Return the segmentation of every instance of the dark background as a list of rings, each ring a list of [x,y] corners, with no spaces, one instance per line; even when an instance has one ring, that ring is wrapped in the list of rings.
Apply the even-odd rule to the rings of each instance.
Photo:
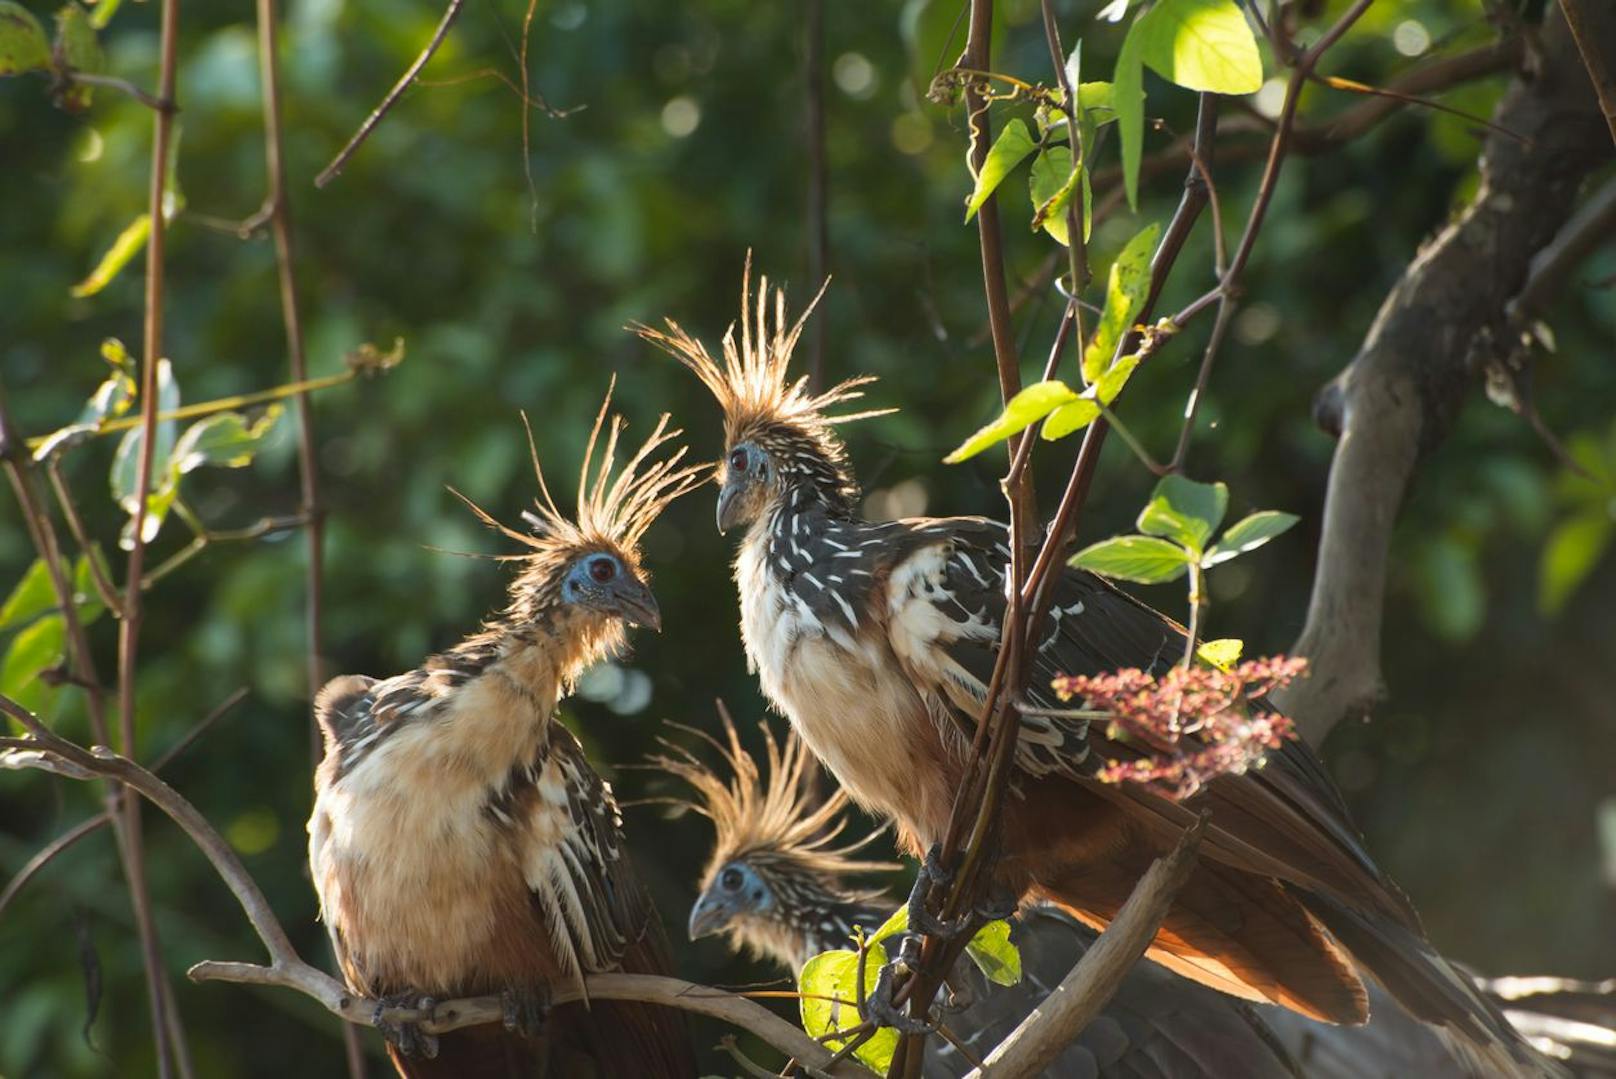
[[[397,673],[458,638],[502,600],[506,569],[471,557],[505,551],[445,489],[450,483],[507,521],[535,496],[516,409],[527,409],[562,496],[610,371],[636,431],[672,410],[701,456],[721,450],[716,410],[705,389],[622,327],[672,314],[714,345],[735,309],[743,253],[807,300],[802,4],[540,4],[531,41],[532,88],[575,114],[532,117],[531,192],[524,176],[520,98],[481,70],[516,73],[521,5],[470,3],[435,62],[335,184],[317,192],[310,182],[429,36],[439,10],[396,0],[291,0],[284,13],[284,109],[311,369],[328,374],[360,342],[405,339],[409,358],[388,376],[320,394],[316,435],[329,520],[325,626],[329,672]],[[1488,973],[1616,974],[1613,908],[1616,559],[1603,558],[1553,614],[1540,604],[1540,569],[1555,529],[1609,494],[1569,475],[1521,421],[1475,394],[1448,442],[1423,465],[1398,533],[1384,646],[1389,697],[1372,724],[1340,727],[1324,750],[1379,858],[1415,899],[1438,946]],[[832,287],[821,309],[827,376],[880,375],[869,399],[903,411],[847,430],[874,512],[999,512],[996,453],[956,468],[939,458],[997,410],[974,230],[960,223],[967,182],[960,116],[923,101],[957,4],[827,4],[826,50]],[[1331,442],[1309,422],[1311,395],[1351,357],[1387,287],[1476,184],[1477,125],[1435,112],[1401,113],[1343,151],[1288,163],[1194,442],[1190,475],[1231,484],[1231,515],[1274,507],[1302,515],[1299,529],[1212,575],[1211,636],[1242,636],[1253,654],[1288,648],[1304,616]],[[288,537],[210,548],[161,584],[148,600],[139,683],[141,756],[154,757],[239,685],[251,696],[165,773],[235,842],[307,958],[325,961],[303,854],[310,791],[303,653],[303,542]],[[0,374],[13,418],[31,435],[68,423],[104,373],[98,342],[115,335],[139,352],[140,262],[93,298],[67,295],[144,203],[151,114],[110,92],[78,118],[52,108],[40,77],[0,81]],[[178,172],[188,208],[170,229],[166,346],[187,402],[279,384],[287,371],[270,244],[208,227],[255,211],[264,191],[254,30],[247,5],[183,5]],[[50,867],[0,920],[0,1074],[151,1074],[139,956],[109,834],[99,834]],[[677,792],[663,777],[614,767],[641,759],[665,717],[711,728],[718,695],[749,725],[763,710],[740,648],[727,542],[713,532],[710,490],[673,508],[646,541],[668,632],[634,635],[634,654],[588,682],[566,715],[623,799]],[[338,1025],[291,992],[187,984],[182,970],[199,959],[261,957],[235,902],[182,834],[148,812],[149,864],[157,918],[202,1075],[340,1075]],[[1578,273],[1549,318],[1558,345],[1535,372],[1541,412],[1608,480],[1616,454],[1616,292],[1586,284],[1616,272],[1608,247]],[[629,808],[629,841],[666,917],[683,976],[730,985],[774,974],[681,938],[710,835],[703,820]],[[1415,64],[1396,44],[1445,55],[1488,40],[1477,4],[1379,4],[1329,57],[1327,70],[1373,83]],[[195,472],[181,489],[207,522],[225,529],[298,508],[292,424],[248,470]],[[0,775],[0,872],[95,810],[93,791],[35,773]],[[1202,319],[1136,377],[1121,414],[1160,457],[1169,455],[1210,320]],[[1152,478],[1111,439],[1083,528],[1089,540],[1129,527]],[[156,5],[130,2],[105,34],[113,72],[146,86],[155,81]],[[67,471],[93,532],[111,547],[121,518],[107,495],[110,437],[71,454]],[[998,69],[1047,78],[1035,3],[1003,6]],[[1137,219],[1122,213],[1097,225],[1092,249],[1101,268],[1135,229],[1172,212],[1178,175],[1148,184]],[[1004,187],[1012,277],[1030,278],[1051,247],[1030,233],[1023,171]],[[1063,33],[1087,38],[1085,78],[1107,78],[1123,31],[1065,3]],[[1211,284],[1209,219],[1204,217],[1163,303],[1171,309]],[[1017,316],[1029,379],[1047,348],[1058,312],[1051,294]],[[10,497],[0,518],[0,589],[20,577],[33,556]],[[1230,234],[1243,224],[1258,172],[1251,159],[1218,172]],[[80,931],[93,943],[105,990],[87,1048]],[[1150,112],[1189,129],[1193,96],[1149,78]],[[88,737],[82,703],[68,690],[37,699],[64,734]],[[1446,94],[1445,102],[1485,116],[1507,82],[1503,75]],[[1308,121],[1354,104],[1348,95],[1313,88],[1301,104]],[[115,628],[104,618],[91,631],[102,672],[114,670]],[[1045,455],[1041,489],[1051,498],[1076,442]],[[188,539],[172,517],[155,544],[159,560]],[[1147,598],[1182,616],[1183,593],[1169,585]],[[1599,553],[1597,525],[1572,555]]]

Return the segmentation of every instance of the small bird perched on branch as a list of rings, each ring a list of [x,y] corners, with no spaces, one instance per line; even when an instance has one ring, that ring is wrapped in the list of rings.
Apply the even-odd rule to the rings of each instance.
[[[614,416],[600,449],[611,394],[608,390],[585,451],[575,520],[558,510],[533,452],[533,464],[543,498],[526,518],[532,533],[504,527],[473,505],[481,520],[524,545],[507,605],[474,634],[414,670],[386,680],[347,675],[326,684],[315,704],[325,743],[309,830],[311,872],[341,968],[350,988],[391,1004],[420,1009],[442,999],[500,993],[505,1005],[505,1026],[470,1027],[433,1037],[412,1024],[382,1025],[394,1063],[405,1076],[688,1076],[695,1070],[685,1023],[675,1010],[624,1002],[547,1004],[552,987],[582,987],[585,975],[598,972],[668,973],[666,938],[624,846],[617,803],[573,736],[556,718],[557,704],[583,669],[623,644],[626,624],[660,628],[660,615],[640,560],[639,539],[666,506],[698,483],[699,470],[680,465],[685,450],[658,454],[676,435],[663,416],[650,436],[613,477],[622,420]]]
[[[866,376],[815,394],[786,372],[805,318],[788,323],[783,295],[762,285],[753,308],[749,264],[742,288],[741,330],[725,334],[722,364],[675,322],[639,331],[690,368],[716,396],[724,414],[725,451],[718,472],[718,529],[745,528],[735,562],[744,646],[765,692],[858,803],[895,818],[905,848],[924,856],[943,838],[987,695],[1007,602],[1008,529],[978,516],[870,522],[860,514],[859,488],[834,425],[871,414],[832,416],[828,410],[859,396]],[[1335,1023],[1367,1020],[1367,996],[1353,961],[1380,980],[1414,1015],[1457,1032],[1505,1066],[1531,1072],[1539,1064],[1498,1013],[1429,947],[1411,905],[1368,857],[1322,764],[1294,741],[1269,755],[1265,767],[1215,779],[1184,805],[1135,784],[1099,782],[1100,767],[1138,752],[1085,721],[1021,714],[1011,794],[1003,806],[993,890],[1024,900],[1052,901],[1096,929],[1112,919],[1146,869],[1204,809],[1212,812],[1196,868],[1154,941],[1149,954],[1170,969],[1221,991]],[[1051,682],[1059,675],[1095,675],[1127,667],[1164,672],[1186,650],[1182,628],[1091,573],[1066,568],[1054,578],[1049,612],[1031,634],[1027,703],[1058,710]],[[937,880],[945,871],[929,857],[922,872]],[[912,924],[928,928],[926,910],[917,907]]]
[[[806,779],[815,762],[793,730],[781,747],[765,727],[766,773],[742,747],[733,723],[722,713],[727,745],[714,742],[730,773],[727,780],[682,746],[654,759],[656,765],[691,784],[700,799],[687,805],[711,819],[716,835],[688,925],[692,939],[724,933],[732,946],[798,973],[808,958],[827,950],[849,948],[855,925],[872,932],[888,919],[897,902],[853,883],[859,875],[898,867],[856,856],[881,833],[843,843],[848,797],[841,789],[822,800],[813,797]],[[1169,1079],[1294,1079],[1295,1067],[1259,1018],[1229,998],[1202,989],[1151,964],[1138,965],[1107,1008],[1056,1060],[1045,1073],[1065,1079],[1130,1079],[1151,1074]],[[1016,986],[990,988],[962,958],[951,978],[967,984],[969,1003],[944,1017],[949,1033],[975,1057],[984,1057],[1050,993],[1086,950],[1093,934],[1053,908],[1036,906],[1020,914],[1012,936],[1022,955],[1023,978]],[[941,1038],[927,1042],[926,1076],[962,1076],[973,1066],[963,1052]]]
[[[862,875],[897,868],[860,855],[881,833],[845,842],[847,796],[843,790],[818,798],[808,782],[814,761],[793,730],[781,746],[762,723],[766,755],[763,767],[743,748],[733,723],[720,707],[725,742],[691,731],[714,745],[728,771],[727,779],[682,745],[652,759],[655,766],[690,783],[699,800],[683,803],[711,820],[716,834],[688,925],[692,940],[724,933],[733,951],[745,951],[796,973],[815,953],[849,948],[855,926],[871,932],[887,920],[898,901],[854,883]],[[1454,1054],[1430,1027],[1412,1018],[1374,985],[1368,986],[1375,1015],[1366,1027],[1319,1023],[1282,1008],[1248,1006],[1144,961],[1133,968],[1105,1009],[1045,1071],[1062,1079],[1131,1079],[1148,1074],[1168,1079],[1354,1079],[1361,1076],[1418,1076],[1422,1079],[1485,1079],[1475,1060]],[[966,1007],[945,1016],[946,1028],[977,1058],[985,1056],[1035,1008],[1093,946],[1095,931],[1048,905],[1022,910],[1012,932],[1023,962],[1023,981],[1012,987],[978,986]],[[1550,1041],[1578,1079],[1610,1079],[1616,1047],[1609,1020],[1616,988],[1547,978],[1471,980],[1509,1015],[1512,1026]],[[930,1040],[924,1070],[927,1076],[960,1076],[974,1066],[959,1049],[943,1039]],[[975,972],[962,958],[955,975]]]

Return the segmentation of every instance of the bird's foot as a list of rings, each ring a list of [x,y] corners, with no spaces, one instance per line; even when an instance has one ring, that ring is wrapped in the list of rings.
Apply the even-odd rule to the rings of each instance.
[[[944,939],[952,939],[969,928],[970,916],[949,920],[933,915],[926,905],[933,886],[947,886],[954,878],[954,871],[942,865],[940,847],[934,843],[921,864],[907,902],[908,922],[910,931]]]
[[[504,1028],[526,1038],[538,1038],[544,1033],[551,1005],[549,989],[542,985],[531,985],[520,988],[507,988],[500,995]]]
[[[905,933],[897,956],[881,967],[874,986],[866,997],[861,1012],[862,1018],[879,1026],[893,1029],[904,1035],[933,1033],[936,1029],[936,1025],[923,1019],[918,1019],[906,1013],[894,1000],[896,984],[899,974],[912,972],[918,957],[919,936]]]
[[[400,1019],[388,1014],[397,1010],[429,1015],[436,1006],[436,999],[416,991],[406,991],[379,998],[373,1016],[373,1024],[386,1041],[406,1057],[435,1058],[439,1049],[437,1035],[422,1030],[417,1019]]]

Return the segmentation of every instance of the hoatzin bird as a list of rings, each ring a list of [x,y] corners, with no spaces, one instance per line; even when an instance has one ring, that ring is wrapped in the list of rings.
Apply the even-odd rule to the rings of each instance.
[[[727,739],[714,745],[727,767],[728,779],[681,745],[653,763],[691,784],[699,799],[684,804],[710,818],[716,835],[689,922],[691,939],[725,933],[733,951],[745,951],[797,973],[811,955],[849,946],[854,926],[871,932],[885,921],[898,901],[854,883],[863,874],[893,869],[893,865],[854,857],[881,834],[842,843],[848,799],[842,790],[821,799],[810,788],[812,760],[793,730],[781,747],[764,725],[765,767],[744,750],[727,713],[720,713]],[[1288,1079],[1300,1073],[1314,1079],[1355,1079],[1362,1076],[1418,1076],[1422,1079],[1482,1079],[1483,1074],[1448,1051],[1431,1028],[1413,1019],[1372,986],[1375,1020],[1365,1027],[1327,1025],[1275,1007],[1255,1008],[1188,981],[1147,960],[1134,967],[1108,1006],[1045,1072],[1061,1079]],[[985,1057],[1061,980],[1095,941],[1094,931],[1048,904],[1022,910],[1012,930],[1023,960],[1023,981],[1012,987],[988,987],[962,959],[952,977],[970,979],[969,1002],[943,1019],[950,1034],[977,1058]],[[928,1042],[925,1075],[961,1076],[975,1066],[948,1041],[935,1037]],[[1575,1068],[1577,1075],[1603,1075],[1598,1070]]]
[[[409,672],[384,680],[350,675],[328,682],[315,701],[325,745],[309,827],[311,877],[348,987],[385,1002],[417,1007],[429,1000],[500,993],[505,1005],[506,1023],[466,1028],[431,1038],[412,1024],[383,1028],[394,1063],[405,1076],[688,1076],[695,1070],[685,1024],[677,1011],[634,1003],[587,1001],[549,1007],[552,989],[582,987],[585,974],[610,971],[668,973],[664,932],[624,847],[618,805],[575,738],[556,718],[557,705],[582,669],[623,644],[626,624],[659,629],[660,616],[637,551],[640,538],[666,505],[698,483],[699,470],[680,465],[684,450],[658,454],[680,432],[667,430],[667,416],[612,478],[622,421],[614,416],[591,474],[610,399],[609,391],[585,451],[575,520],[558,510],[532,454],[543,498],[526,518],[532,533],[506,528],[476,509],[483,521],[525,546],[507,603],[481,630]]]
[[[858,486],[835,424],[871,413],[835,417],[827,411],[860,395],[861,377],[817,393],[786,373],[804,318],[788,324],[783,292],[770,297],[765,279],[752,306],[749,268],[743,279],[741,329],[725,334],[722,364],[675,322],[639,331],[690,368],[717,398],[724,415],[725,450],[717,468],[719,530],[745,529],[734,564],[745,649],[765,693],[859,804],[894,818],[906,849],[924,856],[943,836],[995,662],[1007,593],[1008,529],[980,516],[871,522],[861,516]],[[1497,1057],[1496,1068],[1535,1071],[1540,1063],[1491,1006],[1427,944],[1412,905],[1370,860],[1323,765],[1296,741],[1270,754],[1263,768],[1217,778],[1185,805],[1138,785],[1101,783],[1094,775],[1104,762],[1138,753],[1087,722],[1028,714],[1021,716],[1012,793],[1004,807],[991,885],[1004,895],[1054,902],[1088,925],[1104,927],[1146,869],[1204,809],[1212,813],[1197,865],[1149,950],[1158,963],[1216,989],[1332,1022],[1363,1023],[1369,1012],[1357,962],[1416,1016],[1464,1036],[1474,1049]],[[1057,675],[1092,675],[1122,668],[1164,670],[1186,650],[1180,626],[1091,573],[1066,568],[1054,583],[1050,612],[1033,631],[1027,702],[1058,709],[1050,684]]]

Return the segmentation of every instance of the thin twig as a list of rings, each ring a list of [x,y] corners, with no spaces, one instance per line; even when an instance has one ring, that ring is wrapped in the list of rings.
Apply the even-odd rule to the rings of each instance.
[[[826,154],[824,0],[805,0],[805,116],[808,170],[807,210],[806,221],[809,281],[816,288],[829,274],[828,201],[828,172]],[[808,369],[811,389],[823,385],[824,343],[826,321],[823,315],[808,327]]]
[[[0,897],[0,915],[30,881],[53,860],[79,841],[117,819],[116,814],[109,808],[80,823],[49,844],[28,861],[9,882]],[[247,687],[240,687],[153,762],[152,771],[158,774],[170,762],[246,697]],[[110,789],[115,791],[121,789],[114,784]]]
[[[308,380],[303,328],[297,293],[294,237],[284,158],[284,140],[280,103],[276,0],[257,0],[259,52],[266,151],[265,166],[270,225],[276,253],[277,271],[290,380],[296,384]],[[308,729],[312,767],[320,757],[320,738],[311,700],[324,681],[322,666],[323,509],[320,498],[311,393],[305,389],[296,395],[299,430],[298,452],[302,515],[304,520],[308,559],[305,580],[305,617],[306,689],[310,703]]]
[[[174,116],[170,109],[155,112],[148,201],[149,233],[147,237],[141,401],[141,440],[135,492],[137,503],[132,516],[132,545],[127,565],[118,648],[118,733],[121,750],[132,759],[139,753],[136,737],[136,672],[142,613],[141,578],[145,567],[147,503],[152,484],[157,423],[157,370],[163,351],[164,262],[167,232],[165,210]],[[154,1042],[160,1077],[167,1079],[178,1062],[182,1076],[188,1074],[183,1034],[171,1038],[169,1021],[179,1028],[178,1015],[169,1016],[168,988],[162,968],[162,956],[147,885],[139,799],[125,798],[118,810],[125,817],[120,839],[126,851],[125,866],[138,929],[150,999]],[[178,0],[161,0],[158,99],[172,104],[176,98]]]
[[[1591,80],[1612,138],[1616,140],[1616,14],[1607,2],[1591,2],[1587,0],[1562,0],[1561,8],[1582,60]]]
[[[149,108],[161,113],[174,114],[178,112],[178,107],[171,99],[152,95],[126,80],[110,76],[72,70],[63,73],[68,82],[107,89],[125,94]]]
[[[322,189],[341,172],[353,155],[366,140],[385,115],[396,103],[439,48],[460,11],[465,0],[450,0],[430,40],[376,108],[370,113],[344,147],[315,179],[315,186]]]
[[[46,472],[69,530],[89,566],[92,581],[102,602],[116,618],[122,618],[122,600],[107,574],[98,550],[90,539],[78,511],[76,503],[61,474],[59,460],[53,457],[46,462]]]

